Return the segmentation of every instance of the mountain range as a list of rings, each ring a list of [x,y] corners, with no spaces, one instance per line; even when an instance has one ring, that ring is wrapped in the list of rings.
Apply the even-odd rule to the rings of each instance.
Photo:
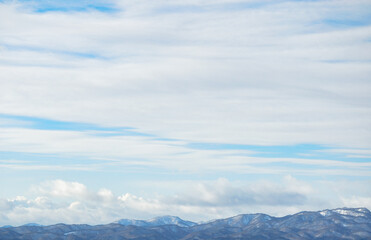
[[[93,240],[95,239],[104,240],[204,240],[208,239],[223,240],[251,239],[262,240],[275,239],[273,240],[310,239],[318,239],[327,240],[344,239],[361,240],[371,239],[371,212],[366,208],[340,208],[336,209],[312,212],[308,211],[282,217],[274,217],[264,214],[259,213],[255,214],[243,214],[228,218],[215,220],[205,223],[199,223],[183,220],[179,217],[169,216],[158,217],[148,220],[140,220],[122,219],[109,224],[92,226],[84,224],[60,224],[45,226],[32,223],[17,227],[5,226],[0,228],[0,239],[3,240],[22,240],[47,240],[51,239],[60,240],[64,239],[69,240]]]

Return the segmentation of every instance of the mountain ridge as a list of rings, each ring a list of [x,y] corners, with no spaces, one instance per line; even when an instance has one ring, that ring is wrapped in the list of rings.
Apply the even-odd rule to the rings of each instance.
[[[196,223],[184,220],[175,216],[164,216],[146,220],[142,220],[122,219],[109,224],[92,226],[84,224],[60,224],[45,226],[41,226],[33,224],[30,226],[25,225],[17,227],[4,227],[0,228],[0,239],[8,240],[9,239],[35,239],[39,240],[48,239],[74,239],[78,240],[93,239],[137,239],[160,240],[223,239],[280,239],[284,240],[299,239],[349,239],[360,240],[371,239],[371,212],[366,208],[337,208],[335,209],[327,209],[319,211],[305,211],[282,217],[274,217],[263,213],[247,214],[241,214],[230,218],[218,219],[205,223]]]

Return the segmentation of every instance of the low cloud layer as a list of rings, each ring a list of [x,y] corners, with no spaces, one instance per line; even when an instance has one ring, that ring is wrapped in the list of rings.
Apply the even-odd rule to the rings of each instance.
[[[176,204],[203,206],[225,207],[248,206],[258,206],[256,205],[265,206],[265,205],[272,206],[285,206],[302,205],[306,204],[307,198],[306,194],[310,192],[301,192],[305,189],[310,190],[307,186],[298,186],[294,189],[291,185],[296,183],[286,181],[284,186],[270,182],[265,182],[236,187],[226,179],[219,179],[218,181],[210,183],[199,183],[192,186],[188,193],[176,197],[171,201]]]
[[[11,199],[0,199],[0,224],[6,224],[19,225],[31,222],[35,222],[43,224],[51,224],[60,222],[71,223],[85,223],[96,224],[112,222],[122,218],[146,219],[156,216],[170,214],[196,221],[213,219],[219,217],[226,217],[242,213],[262,212],[278,216],[293,213],[300,209],[311,210],[335,207],[338,203],[351,207],[371,207],[369,197],[347,197],[346,192],[343,196],[327,199],[321,196],[323,190],[317,190],[307,183],[299,181],[288,175],[279,182],[262,181],[256,182],[231,182],[226,179],[219,179],[215,181],[203,182],[189,182],[184,189],[179,189],[167,195],[156,195],[156,197],[146,197],[138,196],[128,193],[117,195],[113,194],[109,189],[101,189],[97,191],[91,191],[82,183],[57,180],[45,182],[31,188],[31,192],[37,196],[32,198],[21,196]]]

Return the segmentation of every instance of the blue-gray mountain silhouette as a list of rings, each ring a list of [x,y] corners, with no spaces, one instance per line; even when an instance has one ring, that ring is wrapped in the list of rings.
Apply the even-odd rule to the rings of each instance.
[[[340,209],[326,210],[315,212],[301,212],[296,214],[283,217],[274,217],[264,214],[244,214],[229,218],[214,220],[207,223],[197,224],[193,222],[183,220],[177,217],[169,216],[160,217],[148,220],[135,220],[123,219],[110,224],[93,226],[80,224],[74,225],[59,224],[48,226],[39,226],[37,225],[14,227],[9,226],[0,228],[0,239],[5,240],[24,240],[28,239],[39,240],[53,239],[80,240],[109,240],[130,240],[209,240],[213,239],[218,240],[237,240],[248,239],[267,240],[272,239],[277,240],[308,239],[328,240],[345,239],[362,240],[371,239],[371,214],[369,210],[365,208],[338,208]]]

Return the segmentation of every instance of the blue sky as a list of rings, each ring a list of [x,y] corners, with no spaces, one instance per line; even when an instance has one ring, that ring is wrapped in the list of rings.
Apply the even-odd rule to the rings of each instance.
[[[132,3],[124,0],[100,1],[20,1],[0,1],[0,149],[0,225],[18,225],[30,222],[49,224],[61,222],[98,224],[111,222],[121,218],[144,219],[160,215],[176,215],[189,220],[200,221],[246,213],[260,212],[280,216],[300,211],[342,207],[371,207],[371,146],[370,51],[371,27],[370,2],[359,0],[351,1],[257,1],[253,0],[239,1],[153,1],[141,0]]]
[[[73,12],[96,11],[109,13],[111,13],[120,10],[116,8],[114,1],[74,1],[70,0],[64,1],[58,1],[42,0],[38,1],[28,0],[23,0],[17,2],[20,3],[26,8],[28,8],[35,12],[39,13],[54,12]],[[9,1],[4,0],[0,2],[8,3]]]

